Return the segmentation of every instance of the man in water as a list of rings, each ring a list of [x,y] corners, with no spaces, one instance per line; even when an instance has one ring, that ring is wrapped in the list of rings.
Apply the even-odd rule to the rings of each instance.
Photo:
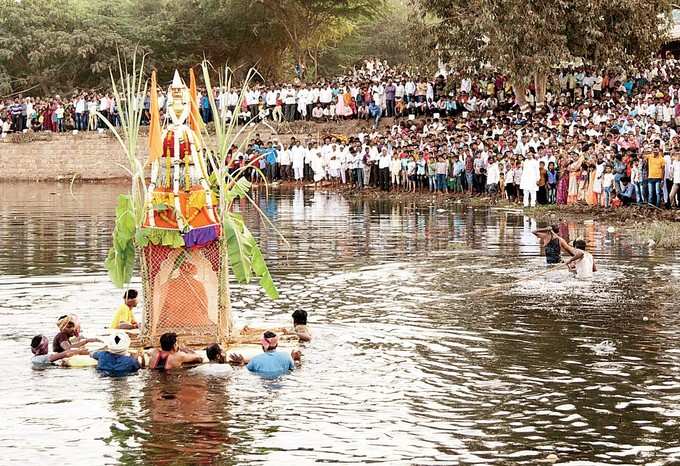
[[[84,338],[78,335],[78,331],[77,318],[72,314],[60,316],[57,322],[59,333],[53,338],[53,352],[58,353],[74,348],[79,348],[84,346],[89,343],[102,341],[96,338]]]
[[[230,363],[237,365],[245,365],[249,371],[263,375],[276,377],[295,369],[295,365],[294,360],[299,362],[301,354],[298,350],[294,350],[289,354],[282,351],[277,351],[278,341],[278,336],[274,333],[270,331],[263,332],[260,342],[264,352],[250,359],[250,360],[239,354],[234,354],[230,355]]]
[[[161,349],[153,352],[150,359],[150,369],[168,370],[177,368],[181,368],[185,364],[197,364],[202,362],[202,357],[189,350],[184,349],[180,349],[177,343],[177,335],[174,333],[165,333],[160,338]]]
[[[206,355],[210,363],[200,365],[190,370],[191,374],[219,376],[229,376],[234,371],[228,363],[226,356],[219,344],[214,343],[206,348]]]
[[[307,342],[311,341],[312,337],[310,332],[307,326],[307,311],[299,309],[292,313],[294,331],[298,338],[300,342]]]
[[[112,320],[110,327],[112,329],[138,329],[138,324],[135,319],[132,309],[137,306],[138,302],[137,298],[139,293],[133,289],[128,289],[123,296],[123,302],[116,311]]]
[[[86,348],[77,348],[48,354],[49,346],[49,340],[43,335],[36,335],[31,342],[31,350],[33,354],[31,361],[34,366],[46,366],[55,364],[57,361],[77,355],[87,355],[88,352]]]
[[[562,262],[561,255],[562,250],[566,251],[568,254],[573,255],[573,249],[563,238],[559,236],[559,225],[553,225],[548,227],[542,228],[531,232],[540,239],[541,245],[544,249],[547,264],[556,264]]]
[[[94,352],[91,356],[98,361],[97,369],[111,375],[119,376],[120,375],[132,374],[144,367],[144,358],[141,358],[141,364],[137,357],[132,356],[128,353],[130,345],[130,337],[123,331],[118,331],[112,335],[106,350]]]
[[[593,256],[585,250],[586,248],[586,242],[583,240],[575,240],[573,243],[574,249],[573,247],[574,254],[566,263],[567,267],[575,274],[577,278],[593,278],[593,273],[597,271]]]

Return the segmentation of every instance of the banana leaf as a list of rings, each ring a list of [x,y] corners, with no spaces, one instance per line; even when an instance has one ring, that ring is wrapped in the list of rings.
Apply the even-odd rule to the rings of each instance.
[[[227,251],[229,263],[234,276],[239,283],[249,283],[254,276],[259,277],[259,283],[271,299],[277,299],[279,295],[255,238],[246,226],[241,215],[234,213],[230,213],[226,216],[225,223],[225,238],[227,242]]]
[[[109,276],[116,287],[123,288],[131,280],[134,267],[135,257],[135,251],[134,240],[136,232],[136,225],[132,208],[132,203],[130,197],[126,195],[120,195],[118,198],[118,204],[116,208],[116,220],[113,235],[113,241],[105,262],[105,266],[108,270]]]
[[[279,295],[278,291],[269,272],[269,271],[263,256],[259,248],[256,243],[252,250],[252,260],[253,270],[258,277],[260,277],[260,285],[271,299],[278,299]]]
[[[244,177],[239,177],[236,181],[232,187],[227,191],[226,196],[227,203],[230,204],[234,199],[239,198],[245,197],[250,189],[252,184]]]
[[[225,238],[227,242],[227,250],[229,263],[236,280],[240,283],[249,283],[252,277],[251,251],[252,246],[247,237],[243,233],[245,226],[243,219],[239,214],[233,213],[228,213],[225,219]]]

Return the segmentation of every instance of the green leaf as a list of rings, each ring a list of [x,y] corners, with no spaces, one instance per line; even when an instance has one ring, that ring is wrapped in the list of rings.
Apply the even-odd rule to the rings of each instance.
[[[232,187],[227,191],[226,196],[227,203],[231,203],[234,199],[238,198],[242,198],[246,196],[250,189],[252,184],[244,177],[239,177],[236,181]]]
[[[240,283],[249,283],[252,277],[252,263],[251,265],[252,244],[244,233],[245,226],[243,220],[240,215],[234,213],[230,213],[226,216],[225,223],[225,238],[227,242],[227,251],[229,263],[236,280]]]
[[[258,246],[256,244],[252,249],[252,259],[253,269],[255,273],[260,279],[259,283],[271,299],[278,299],[279,295],[278,291],[273,281],[263,256]]]
[[[229,213],[225,222],[225,238],[227,242],[227,250],[229,262],[234,276],[239,283],[249,283],[254,275],[260,278],[259,283],[267,294],[272,299],[277,299],[279,295],[275,285],[272,279],[263,256],[254,237],[239,214]]]
[[[133,272],[136,252],[133,239],[137,237],[137,229],[132,209],[132,205],[130,197],[126,195],[119,195],[116,210],[116,221],[113,233],[113,244],[109,251],[105,262],[105,266],[109,273],[110,278],[116,287],[122,288],[131,280]]]

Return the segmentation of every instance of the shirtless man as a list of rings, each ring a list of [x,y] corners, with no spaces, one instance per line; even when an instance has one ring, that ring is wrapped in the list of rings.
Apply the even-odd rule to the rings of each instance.
[[[553,225],[548,227],[542,228],[531,232],[540,239],[541,245],[544,250],[547,264],[556,264],[562,262],[561,253],[563,250],[573,256],[573,249],[563,238],[558,235],[559,231],[558,225]]]
[[[177,343],[177,335],[174,333],[165,333],[160,338],[161,349],[153,352],[150,359],[150,369],[168,370],[180,368],[185,364],[197,364],[202,362],[202,357],[190,350],[184,349],[180,349]]]
[[[572,248],[575,253],[566,263],[567,267],[575,274],[577,278],[593,278],[593,273],[597,271],[593,256],[585,250],[586,248],[586,242],[583,240],[575,240],[573,243],[574,248]]]

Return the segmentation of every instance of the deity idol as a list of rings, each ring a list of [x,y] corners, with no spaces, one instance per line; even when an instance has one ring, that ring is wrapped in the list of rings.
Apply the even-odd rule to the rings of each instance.
[[[174,78],[168,93],[167,110],[170,120],[168,127],[162,132],[162,153],[160,158],[153,161],[151,167],[151,181],[148,187],[146,204],[147,214],[144,227],[168,230],[178,230],[182,235],[186,247],[200,246],[218,238],[220,233],[215,211],[216,199],[209,186],[205,160],[202,155],[199,135],[186,123],[191,115],[191,99],[189,91],[175,70]]]
[[[176,71],[168,93],[167,106],[167,127],[160,133],[160,143],[156,146],[163,151],[151,159],[151,174],[146,196],[143,232],[148,241],[142,249],[143,255],[142,271],[145,290],[145,320],[144,337],[149,341],[155,341],[163,332],[174,332],[186,338],[209,338],[222,337],[228,332],[219,297],[222,262],[220,251],[220,229],[217,210],[218,202],[210,187],[197,124],[199,120],[194,93],[193,75],[191,89],[187,89]]]

